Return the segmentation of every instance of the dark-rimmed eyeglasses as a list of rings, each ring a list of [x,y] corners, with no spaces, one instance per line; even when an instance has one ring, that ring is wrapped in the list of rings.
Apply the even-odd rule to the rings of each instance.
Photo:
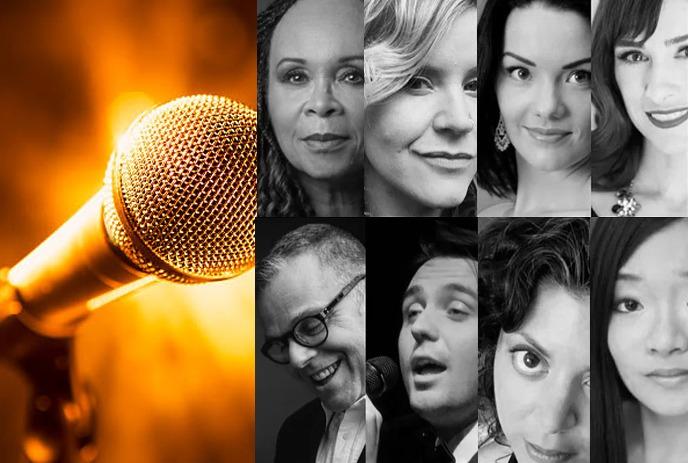
[[[297,343],[305,347],[317,347],[324,343],[327,339],[329,333],[326,321],[332,311],[349,293],[359,282],[365,278],[365,274],[359,274],[341,290],[329,304],[327,304],[323,310],[316,314],[302,318],[296,322],[291,331],[280,337],[268,340],[261,348],[261,353],[274,362],[282,364],[289,364],[289,338],[293,339]]]

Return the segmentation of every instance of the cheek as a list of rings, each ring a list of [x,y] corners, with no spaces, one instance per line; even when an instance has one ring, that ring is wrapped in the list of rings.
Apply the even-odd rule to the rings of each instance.
[[[399,95],[383,105],[368,108],[366,115],[366,154],[370,157],[383,161],[393,155],[401,152],[408,148],[411,144],[425,132],[430,125],[431,119],[424,105],[413,104],[414,100],[420,102],[422,98],[411,98],[403,95]]]
[[[615,79],[628,113],[634,113],[640,110],[640,103],[643,93],[643,88],[642,81],[643,79],[641,70],[634,71],[623,66],[625,65],[617,65],[615,68]]]
[[[519,125],[523,117],[527,110],[529,103],[529,90],[526,88],[519,88],[512,85],[508,82],[502,79],[497,83],[497,99],[500,112],[507,127],[511,127]]]
[[[626,370],[627,365],[632,365],[637,356],[634,353],[634,345],[641,341],[634,329],[626,324],[612,318],[609,325],[607,342],[610,353],[615,364],[620,373]]]
[[[528,389],[523,387],[524,383],[516,375],[511,366],[508,353],[498,351],[495,358],[494,369],[494,385],[495,399],[497,407],[497,412],[500,424],[507,437],[522,428],[523,420],[527,415],[529,399],[529,393]]]
[[[364,98],[362,88],[347,88],[342,90],[339,99],[340,104],[344,107],[344,112],[352,129],[353,129],[359,134],[363,134],[365,116],[364,103]]]
[[[409,370],[409,364],[410,354],[412,349],[413,343],[412,338],[407,328],[402,328],[399,337],[398,341],[399,361],[401,373],[403,378],[407,378],[407,373]]]

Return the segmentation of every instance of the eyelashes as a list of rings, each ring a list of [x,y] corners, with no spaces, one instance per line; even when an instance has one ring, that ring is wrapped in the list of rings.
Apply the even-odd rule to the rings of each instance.
[[[516,346],[509,351],[510,353],[512,364],[516,372],[527,377],[540,377],[546,375],[549,370],[549,366],[546,360],[539,355],[539,354],[529,347],[524,345]]]
[[[507,73],[508,77],[520,83],[525,83],[535,79],[535,75],[527,68],[523,66],[508,66],[503,69]],[[588,87],[591,82],[591,72],[584,69],[577,69],[569,72],[566,76],[565,82],[568,83],[583,87]]]
[[[616,53],[616,59],[622,64],[632,65],[651,61],[651,57],[641,49],[630,49],[628,50],[621,50]],[[684,45],[678,49],[674,57],[677,59],[688,59],[688,46]]]
[[[436,85],[430,77],[420,74],[412,77],[406,85],[404,89],[411,94],[423,95],[431,92],[436,89]],[[477,96],[478,82],[477,78],[473,78],[461,84],[464,92],[470,96]]]
[[[334,81],[356,87],[364,85],[364,75],[363,70],[355,67],[347,67],[337,71],[334,76]],[[281,83],[297,86],[307,85],[312,79],[310,74],[306,69],[300,68],[294,68],[280,74],[278,78]]]
[[[644,306],[640,302],[635,299],[631,298],[623,298],[614,302],[614,306],[613,311],[621,313],[632,313],[640,311],[644,309]]]

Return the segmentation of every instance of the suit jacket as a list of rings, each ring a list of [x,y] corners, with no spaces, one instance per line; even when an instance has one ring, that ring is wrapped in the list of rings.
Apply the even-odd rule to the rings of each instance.
[[[309,402],[287,418],[282,425],[278,434],[275,455],[275,463],[315,463],[320,442],[324,434],[326,426],[326,418],[319,399]],[[358,459],[358,463],[365,463],[365,448]]]
[[[445,445],[436,445],[438,435],[433,426],[416,415],[412,414],[383,421],[380,434],[377,463],[454,463],[455,459]],[[471,459],[469,463],[478,463],[477,452]]]

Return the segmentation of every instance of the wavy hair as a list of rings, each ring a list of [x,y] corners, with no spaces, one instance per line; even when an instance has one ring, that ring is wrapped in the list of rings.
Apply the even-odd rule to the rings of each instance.
[[[615,78],[614,63],[614,48],[619,39],[635,39],[639,37],[646,39],[653,35],[656,29],[663,0],[601,0],[593,24],[592,67],[592,100],[598,111],[598,127],[592,134],[592,185],[595,190],[614,190],[629,185],[637,173],[642,153],[643,137],[630,120]]]
[[[488,436],[504,444],[504,435],[498,420],[494,392],[494,361],[497,343],[501,332],[511,332],[519,328],[527,316],[539,289],[543,285],[552,285],[563,288],[574,295],[583,296],[590,293],[589,246],[589,223],[587,219],[558,218],[535,219],[525,218],[492,220],[479,234],[479,305],[480,309],[479,328],[479,416],[488,429]]]
[[[512,144],[503,152],[499,152],[493,142],[500,115],[496,93],[496,83],[502,57],[506,22],[511,12],[517,8],[522,8],[532,4],[540,4],[563,11],[573,11],[590,21],[590,0],[487,0],[478,24],[478,48],[481,52],[478,56],[478,91],[479,99],[478,124],[478,145],[480,152],[477,173],[477,181],[479,185],[493,195],[504,199],[516,193],[518,180],[515,149]],[[587,164],[587,159],[580,164]]]
[[[608,347],[608,328],[614,306],[614,290],[619,271],[643,242],[659,231],[680,219],[676,218],[635,218],[627,220],[619,220],[615,218],[598,218],[593,224],[591,236],[591,257],[590,264],[594,283],[591,296],[591,375],[595,380],[595,386],[591,391],[591,410],[595,411],[595,419],[591,420],[591,461],[602,461],[608,463],[626,463],[627,459],[622,404],[624,400],[635,400],[622,381]]]
[[[468,9],[477,7],[477,0],[435,0],[431,2],[424,0],[365,0],[364,13],[364,48],[365,100],[366,106],[380,104],[393,95],[404,89],[413,77],[419,74],[427,63],[429,54],[443,38],[457,17]],[[477,195],[475,184],[471,182],[463,202],[458,207],[443,211],[443,216],[475,216],[475,199]]]
[[[258,168],[259,175],[258,184],[258,216],[265,217],[273,216],[292,217],[314,216],[315,212],[305,192],[296,178],[296,172],[284,155],[274,133],[270,120],[267,99],[267,92],[269,77],[269,53],[273,34],[277,25],[285,14],[298,0],[276,0],[258,16],[257,25],[258,60]]]

